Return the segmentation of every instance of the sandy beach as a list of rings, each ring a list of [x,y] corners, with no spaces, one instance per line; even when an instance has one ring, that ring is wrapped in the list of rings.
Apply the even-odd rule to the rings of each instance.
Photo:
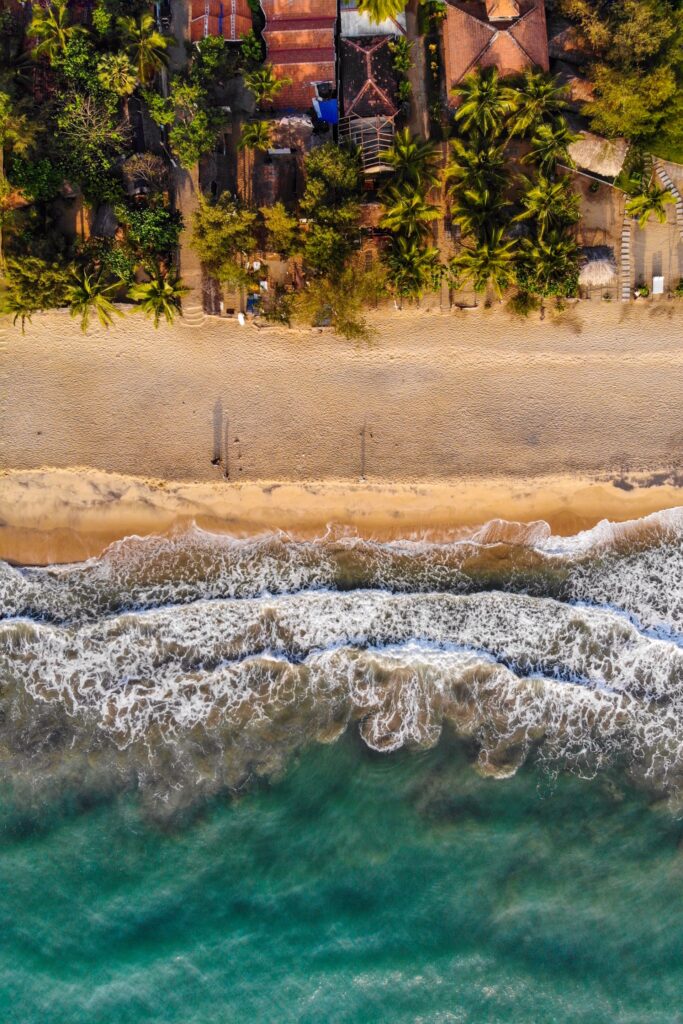
[[[96,326],[84,337],[65,311],[37,316],[25,332],[6,326],[2,360],[0,557],[22,562],[64,561],[91,556],[122,535],[168,529],[186,522],[242,533],[275,528],[318,534],[330,523],[381,536],[468,528],[492,519],[548,521],[556,532],[574,532],[604,517],[623,520],[682,503],[683,461],[683,308],[668,303],[627,306],[591,302],[574,305],[558,318],[515,320],[500,307],[458,312],[384,310],[374,316],[375,337],[370,345],[354,345],[327,333],[297,333],[212,320],[197,328],[179,324],[154,330],[145,319],[129,316],[108,332]]]

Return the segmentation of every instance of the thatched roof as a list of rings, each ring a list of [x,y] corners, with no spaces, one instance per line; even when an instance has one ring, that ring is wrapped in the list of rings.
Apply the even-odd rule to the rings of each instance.
[[[623,138],[610,139],[588,132],[582,132],[580,138],[569,146],[569,154],[577,167],[607,178],[615,178],[622,169],[629,147],[627,140]]]
[[[610,247],[605,246],[585,247],[582,252],[579,280],[580,285],[591,287],[604,287],[614,283],[617,275],[617,267],[613,251]]]

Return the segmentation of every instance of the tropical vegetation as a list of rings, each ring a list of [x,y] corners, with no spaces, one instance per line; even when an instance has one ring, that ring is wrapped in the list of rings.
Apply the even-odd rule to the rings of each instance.
[[[474,71],[457,90],[460,102],[454,118],[458,134],[450,141],[450,161],[444,174],[452,221],[460,230],[459,248],[448,268],[455,288],[468,284],[477,292],[490,292],[500,295],[514,284],[524,298],[516,298],[516,309],[530,310],[535,304],[531,297],[570,297],[577,292],[579,248],[575,238],[575,226],[579,216],[578,203],[565,169],[571,165],[568,149],[573,137],[565,122],[566,92],[550,75],[538,70],[527,70],[522,76],[502,79],[495,68]]]
[[[589,0],[559,0],[559,10],[573,21],[579,34],[577,45],[584,50],[596,98],[584,107],[595,131],[610,136],[623,136],[667,159],[683,161],[683,12],[679,0]]]
[[[174,272],[182,219],[172,203],[172,182],[177,166],[191,167],[214,149],[225,126],[226,92],[236,75],[259,74],[263,44],[252,31],[240,47],[231,47],[223,37],[207,37],[194,46],[182,71],[171,74],[168,56],[174,41],[143,0],[94,0],[86,14],[66,0],[50,0],[45,4],[13,6],[0,21],[0,40],[5,58],[0,73],[0,308],[25,325],[36,311],[67,305],[85,331],[93,321],[110,327],[127,301],[137,303],[158,324],[179,312],[184,288]],[[93,227],[86,241],[70,221],[72,204],[83,205],[82,221],[89,220]],[[266,127],[245,130],[245,144],[262,147],[266,144]],[[148,128],[152,121],[158,126],[158,136]]]

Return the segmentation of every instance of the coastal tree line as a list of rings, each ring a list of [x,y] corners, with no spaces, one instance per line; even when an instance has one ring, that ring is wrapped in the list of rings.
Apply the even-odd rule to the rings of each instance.
[[[23,322],[36,310],[68,305],[85,330],[94,315],[106,326],[120,315],[119,302],[126,299],[157,323],[180,313],[184,290],[176,269],[181,218],[173,203],[173,166],[191,167],[213,149],[225,126],[225,84],[239,75],[255,98],[257,115],[243,125],[239,147],[265,152],[272,144],[272,126],[264,112],[285,83],[264,60],[263,42],[252,30],[236,48],[213,36],[190,48],[179,72],[169,73],[169,51],[176,41],[162,33],[144,0],[96,0],[82,25],[66,0],[53,0],[23,18],[8,6],[1,12],[0,38],[5,58],[0,76],[0,227],[3,236],[1,308]],[[414,137],[401,128],[382,158],[392,171],[379,191],[381,240],[371,261],[364,246],[364,181],[359,153],[330,142],[314,148],[306,157],[303,196],[257,211],[229,194],[203,198],[192,226],[193,244],[208,273],[219,282],[258,289],[257,259],[267,250],[292,263],[294,285],[276,288],[262,301],[262,315],[283,323],[330,324],[349,337],[367,336],[363,307],[390,296],[399,305],[442,287],[509,296],[512,309],[526,313],[551,296],[559,303],[577,293],[579,252],[576,237],[579,203],[571,188],[566,92],[552,77],[537,70],[502,80],[493,68],[473,73],[457,88],[458,104],[441,145]],[[596,99],[585,110],[595,126],[609,134],[623,132],[636,142],[621,185],[632,194],[627,210],[643,225],[652,214],[664,220],[670,195],[653,181],[647,146],[676,151],[683,118],[674,116],[680,102],[681,12],[668,0],[626,0],[618,6],[602,0],[556,0],[588,45]],[[79,194],[97,215],[90,238],[69,242],[63,198]],[[394,65],[408,99],[411,48],[404,42],[394,48]],[[403,9],[400,0],[361,0],[360,6],[378,21]],[[421,0],[424,17],[437,19],[444,14],[443,0]],[[449,236],[456,252],[447,254]]]

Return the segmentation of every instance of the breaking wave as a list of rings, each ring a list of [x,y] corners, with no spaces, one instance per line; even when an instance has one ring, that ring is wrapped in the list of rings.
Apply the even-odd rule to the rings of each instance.
[[[0,732],[4,771],[19,795],[79,778],[91,791],[136,786],[154,813],[173,813],[221,791],[238,791],[258,778],[276,778],[300,749],[313,742],[330,742],[352,727],[372,751],[431,747],[446,729],[467,743],[477,770],[500,778],[513,774],[528,758],[548,769],[591,775],[610,764],[677,803],[683,792],[683,510],[673,510],[627,524],[605,524],[572,538],[554,538],[546,526],[493,523],[456,540],[373,542],[334,532],[314,542],[279,534],[239,539],[198,530],[120,542],[83,564],[39,569],[0,565]]]

